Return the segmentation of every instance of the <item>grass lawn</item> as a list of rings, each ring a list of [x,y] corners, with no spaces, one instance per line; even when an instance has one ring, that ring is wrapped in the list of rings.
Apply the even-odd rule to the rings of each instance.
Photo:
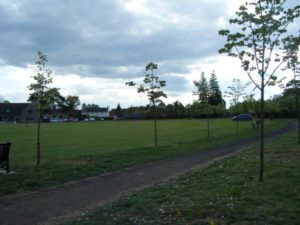
[[[258,181],[258,148],[245,151],[234,156],[214,163],[207,167],[190,172],[165,184],[160,184],[144,190],[98,210],[91,215],[81,217],[74,221],[67,223],[67,225],[131,225],[135,224],[142,225],[219,225],[223,224],[256,225],[296,225],[300,223],[300,147],[297,143],[297,134],[294,132],[266,144],[265,167],[265,181],[261,183]]]
[[[241,138],[256,134],[259,130],[251,128],[249,122],[241,122],[239,135],[236,134],[235,123],[228,119],[219,119],[211,120],[211,138],[207,139],[206,120],[164,120],[158,121],[158,139],[159,147],[153,147],[154,140],[153,121],[114,121],[42,124],[41,133],[41,156],[42,164],[39,168],[35,166],[36,148],[36,124],[0,124],[0,141],[10,140],[13,142],[11,154],[11,168],[15,173],[8,176],[0,176],[0,196],[13,193],[36,189],[86,177],[98,175],[105,172],[164,158],[192,151],[223,144]],[[282,126],[284,121],[276,120],[272,121],[266,120],[266,128],[270,130]]]

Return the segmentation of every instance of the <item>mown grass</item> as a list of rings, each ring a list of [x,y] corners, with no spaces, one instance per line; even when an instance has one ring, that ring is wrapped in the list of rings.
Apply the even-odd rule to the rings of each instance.
[[[266,225],[295,225],[300,224],[300,147],[297,143],[297,134],[293,133],[274,140],[266,144],[265,179],[263,183],[258,182],[258,148],[245,151],[234,156],[214,163],[207,167],[186,174],[167,183],[154,186],[100,209],[91,215],[81,217],[64,225],[131,225],[135,224],[142,225],[166,225],[219,225],[224,224],[255,225],[259,224]]]
[[[15,173],[8,176],[0,176],[0,196],[8,194],[30,190],[36,190],[43,187],[59,184],[73,180],[98,175],[107,172],[168,157],[222,144],[245,137],[257,134],[258,130],[251,128],[248,122],[240,123],[240,133],[236,135],[235,123],[227,119],[217,119],[211,121],[211,138],[207,139],[206,120],[163,120],[158,122],[159,147],[153,147],[153,121],[109,121],[86,123],[76,123],[42,124],[41,137],[41,143],[42,163],[40,167],[35,166],[36,124],[0,125],[0,141],[9,140],[13,142],[11,154],[11,168]],[[266,128],[272,130],[283,125],[284,121],[267,121]]]

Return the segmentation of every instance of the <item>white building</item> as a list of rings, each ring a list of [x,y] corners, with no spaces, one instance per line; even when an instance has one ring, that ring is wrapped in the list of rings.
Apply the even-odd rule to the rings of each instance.
[[[107,108],[87,108],[82,110],[82,115],[87,116],[91,118],[105,118],[109,117],[109,107],[105,107]]]

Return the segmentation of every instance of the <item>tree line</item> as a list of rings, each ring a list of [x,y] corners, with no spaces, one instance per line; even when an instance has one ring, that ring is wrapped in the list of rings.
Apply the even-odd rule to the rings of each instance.
[[[297,118],[297,108],[295,102],[294,92],[291,90],[284,90],[282,94],[275,95],[266,100],[265,101],[265,117],[269,119],[284,118]],[[196,101],[190,104],[185,105],[179,101],[177,101],[168,104],[162,103],[157,106],[157,112],[158,118],[163,119],[180,119],[189,118],[202,119],[207,117],[201,105]],[[240,101],[226,109],[221,105],[214,106],[210,106],[211,108],[210,118],[214,118],[231,117],[239,114],[248,113],[259,116],[260,114],[260,100],[254,98],[254,94],[246,94],[242,96]],[[119,109],[118,117],[122,117],[128,119],[152,119],[152,114],[150,106],[132,106],[126,109]],[[238,106],[238,112],[236,109]]]

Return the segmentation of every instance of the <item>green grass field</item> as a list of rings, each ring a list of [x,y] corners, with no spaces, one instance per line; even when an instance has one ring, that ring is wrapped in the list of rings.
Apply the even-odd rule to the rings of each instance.
[[[235,123],[228,119],[219,119],[211,120],[211,138],[207,139],[206,120],[166,120],[158,121],[158,139],[159,147],[153,147],[154,137],[153,121],[114,121],[42,124],[41,133],[41,158],[42,162],[39,168],[35,166],[36,148],[36,124],[0,124],[0,141],[12,140],[13,144],[11,151],[11,168],[15,173],[8,176],[0,176],[0,195],[29,190],[35,190],[45,186],[54,185],[81,178],[98,175],[105,172],[164,158],[192,151],[223,144],[241,138],[256,134],[259,130],[251,128],[249,122],[241,122],[239,135],[236,134]],[[271,130],[283,126],[283,121],[278,120],[272,121],[266,120],[266,129]]]
[[[134,224],[145,225],[161,225],[165,224],[180,225],[221,225],[225,224],[252,225],[262,224],[267,225],[293,225],[300,224],[300,147],[297,143],[297,133],[293,132],[266,144],[265,159],[265,178],[263,183],[258,182],[258,147],[245,151],[234,156],[214,163],[208,167],[189,172],[167,183],[154,186],[122,199],[115,203],[99,209],[91,214],[65,224],[70,225],[113,225],[117,224],[128,225]]]

